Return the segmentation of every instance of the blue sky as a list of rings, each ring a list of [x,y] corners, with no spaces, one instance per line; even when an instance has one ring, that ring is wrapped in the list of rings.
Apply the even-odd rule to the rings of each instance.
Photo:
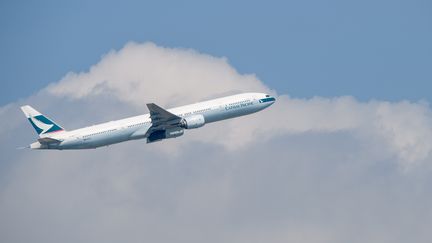
[[[279,93],[299,97],[351,95],[361,100],[378,99],[394,101],[404,99],[415,101],[421,99],[431,100],[432,81],[432,1],[371,0],[363,1],[307,1],[216,1],[212,2],[198,1],[123,1],[119,2],[101,1],[1,1],[0,6],[0,66],[2,89],[0,104],[4,105],[36,92],[50,83],[58,81],[69,71],[85,71],[111,49],[119,49],[128,41],[144,42],[152,41],[161,46],[191,48],[216,56],[225,56],[240,73],[254,73],[265,83]]]

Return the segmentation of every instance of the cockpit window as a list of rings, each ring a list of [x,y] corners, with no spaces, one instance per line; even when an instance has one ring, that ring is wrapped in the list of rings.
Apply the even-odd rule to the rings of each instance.
[[[259,100],[259,103],[274,102],[275,100],[275,98],[273,97],[266,97],[268,98],[264,98]]]

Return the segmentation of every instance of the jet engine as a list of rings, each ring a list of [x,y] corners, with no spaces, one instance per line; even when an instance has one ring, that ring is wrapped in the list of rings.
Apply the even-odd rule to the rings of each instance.
[[[199,114],[200,115],[194,115],[183,118],[181,122],[180,126],[187,129],[193,129],[201,127],[205,125],[205,119],[203,115]]]
[[[171,129],[162,130],[158,130],[151,133],[147,138],[147,143],[150,143],[162,140],[163,139],[173,138],[178,137],[184,134],[184,130],[181,128],[169,128]]]

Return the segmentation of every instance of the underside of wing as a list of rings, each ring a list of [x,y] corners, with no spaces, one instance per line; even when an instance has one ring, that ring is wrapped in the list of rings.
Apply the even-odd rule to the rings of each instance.
[[[183,129],[181,126],[182,118],[160,107],[153,103],[147,104],[147,106],[150,112],[150,116],[152,124],[150,128],[146,131],[147,143],[159,141],[164,139],[177,137],[183,135]]]

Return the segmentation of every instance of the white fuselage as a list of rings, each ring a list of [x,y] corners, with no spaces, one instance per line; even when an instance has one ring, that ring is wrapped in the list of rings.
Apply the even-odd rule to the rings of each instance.
[[[145,138],[149,136],[147,132],[152,125],[152,121],[149,114],[145,114],[124,119],[109,122],[69,131],[64,131],[52,134],[50,138],[61,140],[61,143],[49,145],[36,142],[29,146],[34,149],[85,149],[101,147],[129,140]],[[274,98],[268,95],[261,93],[245,93],[236,95],[211,100],[174,108],[167,110],[171,113],[183,118],[200,114],[204,117],[205,123],[209,123],[250,114],[261,110],[269,106],[275,102]],[[183,134],[183,129],[180,133]]]

